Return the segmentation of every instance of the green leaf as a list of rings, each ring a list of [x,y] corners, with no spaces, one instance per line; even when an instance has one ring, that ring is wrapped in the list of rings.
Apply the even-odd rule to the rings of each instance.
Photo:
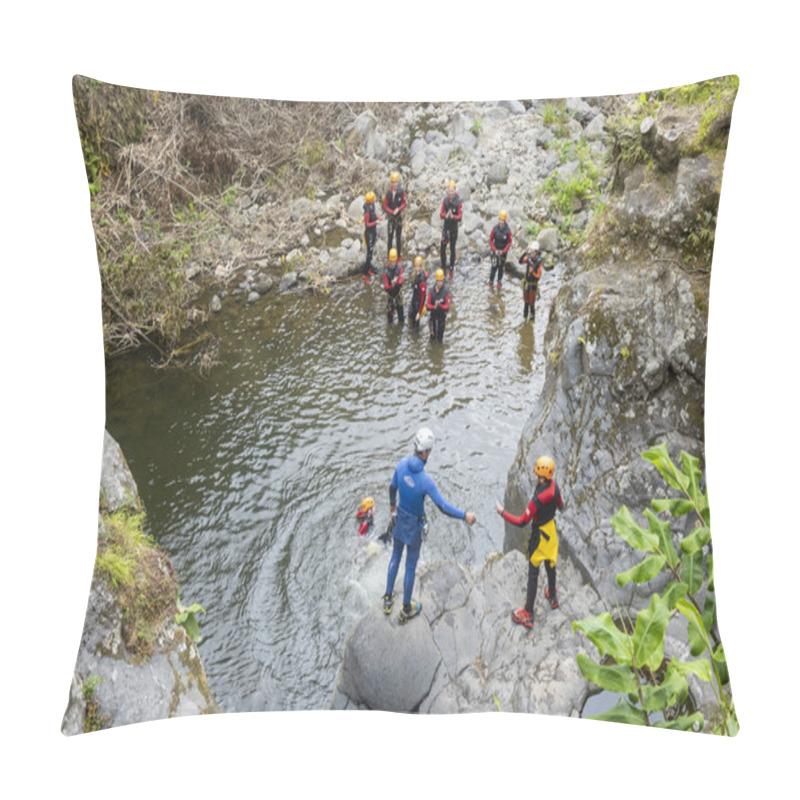
[[[726,662],[725,653],[721,642],[713,651],[712,655],[715,661],[723,663]]]
[[[699,459],[682,451],[681,456],[682,471],[686,479],[686,490],[688,495],[695,505],[698,513],[705,524],[710,526],[710,520],[707,494],[702,491],[700,487],[700,483],[702,479],[702,473],[699,467]]]
[[[656,686],[646,685],[642,687],[643,708],[648,711],[658,711],[663,710],[683,700],[688,692],[688,685],[685,675],[678,669],[672,667],[671,661],[662,683]]]
[[[711,666],[708,660],[704,658],[695,660],[690,662],[679,662],[674,660],[670,662],[670,666],[684,675],[693,674],[702,680],[707,682],[711,682],[713,678]]]
[[[681,579],[686,585],[689,594],[694,594],[699,591],[702,586],[704,578],[703,565],[703,555],[702,551],[698,551],[692,554],[683,554],[681,561]]]
[[[685,493],[687,489],[685,476],[679,472],[670,458],[666,444],[663,443],[641,454],[645,460],[651,461],[670,487]]]
[[[689,555],[701,550],[704,546],[710,542],[711,538],[710,530],[706,527],[702,526],[697,526],[681,541],[680,546],[682,553]]]
[[[700,614],[693,604],[685,599],[681,599],[676,604],[676,608],[688,619],[688,632],[690,647],[690,651],[693,656],[697,656],[706,650],[711,650],[708,634],[705,628]]]
[[[640,709],[633,707],[626,699],[620,699],[614,707],[603,713],[589,717],[589,719],[639,725],[646,725],[646,719],[645,712]]]
[[[640,584],[648,582],[660,572],[665,562],[665,557],[657,555],[651,555],[632,568],[622,573],[618,573],[616,577],[617,584],[621,587],[625,586],[629,582]]]
[[[609,655],[619,664],[631,665],[632,661],[633,646],[631,637],[617,628],[610,614],[606,612],[598,616],[572,622],[572,631],[581,630],[584,634],[597,648],[601,655]]]
[[[694,505],[690,500],[676,498],[670,499],[653,499],[650,504],[654,510],[660,513],[667,510],[672,516],[678,517],[686,514],[695,509]]]
[[[677,601],[685,597],[687,593],[687,587],[682,581],[672,581],[665,589],[663,596],[669,610],[672,611],[675,609]]]
[[[658,544],[658,537],[638,525],[634,520],[629,509],[624,505],[611,520],[612,525],[617,533],[634,549],[645,552],[652,552]]]
[[[628,693],[637,690],[637,682],[631,667],[626,665],[601,666],[583,653],[578,653],[577,658],[577,663],[584,677],[602,688],[615,693]]]
[[[705,725],[705,721],[701,712],[696,712],[689,716],[683,716],[679,717],[674,720],[654,722],[653,727],[684,731],[695,730],[696,725],[698,731],[702,731]]]
[[[706,556],[706,565],[708,580],[707,587],[709,591],[713,592],[715,591],[714,586],[713,559],[713,553],[709,552]]]
[[[678,556],[673,543],[670,523],[660,519],[647,508],[644,513],[648,521],[649,529],[651,533],[657,536],[659,544],[658,548],[661,554],[665,556],[667,563],[672,567],[677,567],[678,561]]]
[[[658,594],[654,594],[651,599],[650,606],[638,614],[632,639],[634,648],[633,663],[635,667],[649,666],[653,671],[657,670],[663,661],[663,651],[665,634],[670,615],[666,602]]]
[[[716,603],[714,595],[710,594],[706,596],[704,603],[704,608],[702,614],[702,619],[706,630],[711,631],[714,627],[716,623]]]

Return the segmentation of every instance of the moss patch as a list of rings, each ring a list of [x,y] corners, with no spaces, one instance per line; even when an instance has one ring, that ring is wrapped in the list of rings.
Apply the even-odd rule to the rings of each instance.
[[[98,539],[98,549],[95,566],[96,573],[104,576],[114,589],[123,610],[122,635],[124,644],[133,656],[134,662],[144,661],[152,654],[158,633],[167,620],[172,620],[177,610],[176,600],[178,585],[168,558],[156,548],[152,540],[143,530],[145,515],[140,512],[126,508],[111,514],[101,512],[105,535]]]

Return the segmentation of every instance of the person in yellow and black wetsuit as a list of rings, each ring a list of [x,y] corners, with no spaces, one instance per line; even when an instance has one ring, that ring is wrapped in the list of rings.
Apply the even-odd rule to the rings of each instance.
[[[384,269],[383,280],[383,287],[387,295],[387,319],[389,323],[393,322],[395,311],[397,312],[399,324],[404,323],[404,308],[401,293],[403,281],[403,267],[394,248],[389,251],[389,258]]]
[[[407,204],[406,194],[403,188],[399,183],[400,177],[399,172],[393,171],[390,176],[390,185],[383,199],[383,206],[387,221],[388,248],[392,250],[393,238],[399,258],[401,255],[401,242],[403,222],[402,214]]]
[[[366,249],[366,259],[363,269],[363,280],[368,284],[371,278],[375,273],[372,263],[372,258],[377,238],[377,224],[379,220],[379,216],[375,205],[376,201],[376,194],[372,191],[368,191],[365,196],[365,202],[363,206],[365,231],[364,232],[364,241]]]
[[[421,256],[417,256],[414,261],[413,282],[411,292],[411,299],[409,309],[409,317],[410,325],[416,330],[419,326],[420,320],[426,309],[428,273],[423,266],[423,260]]]
[[[533,241],[519,259],[519,263],[525,265],[525,274],[522,281],[524,308],[524,321],[526,322],[530,319],[530,323],[534,324],[535,314],[535,303],[538,296],[538,284],[542,273],[543,261],[539,253],[539,241]]]
[[[539,565],[544,562],[548,580],[545,594],[553,610],[559,606],[556,585],[556,567],[558,552],[558,538],[554,519],[557,510],[563,509],[563,502],[560,490],[554,478],[554,460],[548,456],[542,456],[536,462],[534,469],[536,476],[536,484],[531,501],[522,516],[517,517],[507,512],[498,501],[497,510],[504,520],[520,527],[532,521],[531,532],[527,553],[529,561],[526,602],[524,606],[512,612],[512,621],[532,629],[534,604],[538,587]]]

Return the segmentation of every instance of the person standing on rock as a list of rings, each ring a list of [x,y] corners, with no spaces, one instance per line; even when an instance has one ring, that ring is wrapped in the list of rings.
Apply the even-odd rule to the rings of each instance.
[[[414,269],[411,301],[409,308],[409,318],[410,324],[414,329],[418,329],[420,320],[426,309],[428,273],[424,269],[422,256],[417,256],[414,261]]]
[[[456,244],[458,233],[458,225],[462,218],[462,202],[456,191],[456,182],[451,180],[448,185],[446,196],[443,201],[440,216],[444,220],[441,243],[441,267],[444,271],[447,267],[446,258],[448,243],[450,252],[449,267],[449,276],[452,281],[454,268]]]
[[[431,339],[436,339],[442,344],[447,314],[450,308],[450,294],[444,280],[444,271],[440,268],[435,271],[435,282],[428,294],[426,306],[429,313],[429,327]]]
[[[397,312],[399,324],[404,323],[404,310],[401,292],[403,283],[403,268],[396,249],[392,248],[389,253],[389,258],[385,266],[383,277],[383,287],[387,296],[387,319],[389,323],[393,322],[395,311]]]
[[[434,480],[424,470],[435,440],[433,432],[428,427],[421,427],[414,438],[414,453],[400,461],[397,465],[390,484],[389,497],[392,514],[396,514],[393,548],[389,563],[386,588],[383,598],[383,610],[386,615],[391,614],[395,595],[394,588],[404,548],[406,553],[405,570],[403,585],[403,604],[397,619],[402,623],[420,614],[422,605],[412,599],[416,570],[422,542],[427,526],[424,505],[425,496],[429,497],[444,514],[464,521],[472,526],[477,518],[472,511],[463,511],[448,503],[441,495]]]
[[[554,460],[548,456],[541,456],[536,462],[534,469],[536,483],[532,499],[522,516],[517,517],[507,512],[498,501],[496,505],[498,514],[506,521],[520,527],[532,522],[527,555],[529,560],[526,602],[523,607],[513,611],[511,615],[513,622],[528,628],[533,628],[533,611],[538,586],[539,566],[544,561],[548,582],[545,594],[552,609],[559,608],[556,586],[556,565],[558,553],[558,539],[555,523],[555,511],[563,509],[563,502],[560,490],[554,478]]]
[[[490,245],[492,252],[492,262],[489,283],[490,287],[494,286],[495,273],[497,276],[497,288],[501,289],[506,258],[512,242],[512,233],[507,221],[509,212],[502,209],[499,213],[499,221],[493,228],[490,235]]]
[[[383,199],[383,206],[388,222],[387,229],[388,239],[387,248],[392,249],[393,239],[399,258],[401,254],[402,220],[402,213],[407,204],[406,194],[403,188],[399,183],[400,177],[399,172],[393,171],[390,176],[390,185]]]
[[[532,241],[519,260],[520,264],[525,266],[525,272],[522,283],[524,306],[524,322],[530,321],[533,326],[535,317],[535,303],[538,296],[538,284],[542,273],[543,261],[540,255],[538,241]]]
[[[377,199],[374,191],[368,191],[365,196],[365,202],[363,206],[365,231],[364,234],[364,241],[366,249],[366,261],[363,268],[363,280],[369,284],[371,278],[375,273],[372,263],[372,258],[377,237],[377,225],[379,218],[375,204]]]

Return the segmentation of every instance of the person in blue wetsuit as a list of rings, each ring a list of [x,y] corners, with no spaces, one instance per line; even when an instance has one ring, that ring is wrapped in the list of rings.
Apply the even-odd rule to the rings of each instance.
[[[417,432],[414,443],[414,454],[403,459],[397,465],[389,488],[391,511],[396,515],[393,550],[389,563],[386,590],[383,600],[384,613],[388,615],[392,610],[394,598],[394,587],[404,547],[406,551],[406,563],[403,587],[403,606],[397,617],[402,624],[421,612],[421,603],[412,601],[415,572],[420,553],[425,524],[424,500],[428,495],[440,510],[449,516],[464,520],[471,526],[477,519],[472,511],[464,512],[444,500],[433,479],[424,471],[427,460],[434,443],[434,435],[430,429],[423,427]]]

